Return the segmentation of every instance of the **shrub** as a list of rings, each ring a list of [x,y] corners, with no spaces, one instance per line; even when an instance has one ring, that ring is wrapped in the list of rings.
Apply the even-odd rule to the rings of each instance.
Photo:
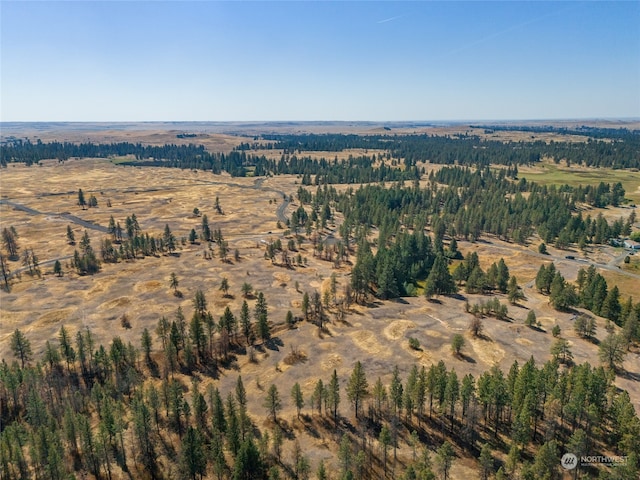
[[[409,337],[409,347],[415,350],[420,350],[420,342],[415,338],[411,337],[410,339]]]
[[[461,350],[464,345],[464,337],[460,334],[455,334],[452,339],[452,343],[451,344],[452,350],[456,355],[460,355]]]
[[[537,322],[536,316],[534,311],[530,310],[525,320],[525,325],[529,327],[533,327]]]
[[[131,323],[129,318],[126,313],[122,315],[120,321],[122,327],[126,329],[130,329],[131,327]]]

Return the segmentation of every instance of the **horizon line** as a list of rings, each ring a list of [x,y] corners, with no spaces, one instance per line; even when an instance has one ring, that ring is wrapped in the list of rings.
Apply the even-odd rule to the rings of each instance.
[[[531,122],[554,121],[640,121],[640,117],[600,117],[595,116],[591,117],[564,117],[532,118],[507,118],[493,119],[489,118],[483,119],[436,119],[392,120],[324,120],[320,119],[310,120],[297,120],[293,119],[287,120],[0,120],[0,125],[5,124],[67,124],[71,123],[82,124],[114,124],[137,123],[200,123],[223,124],[235,123],[254,124],[266,124],[303,123],[307,124],[318,123],[360,123],[377,124],[381,123],[410,124],[420,123],[425,124],[459,123],[480,122]]]

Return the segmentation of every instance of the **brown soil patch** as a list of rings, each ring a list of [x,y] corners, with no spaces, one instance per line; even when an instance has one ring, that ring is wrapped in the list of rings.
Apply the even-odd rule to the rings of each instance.
[[[488,340],[475,338],[476,337],[467,337],[467,342],[472,348],[478,359],[488,365],[499,364],[505,356],[505,350],[494,342]]]
[[[57,323],[63,322],[69,319],[72,313],[72,309],[62,309],[45,313],[38,318],[36,322],[40,326],[48,326]]]
[[[420,365],[428,366],[434,363],[434,358],[429,352],[424,349],[420,350],[415,350],[410,348],[407,343],[404,349],[414,357],[416,363]]]
[[[389,354],[388,350],[384,348],[384,346],[379,343],[375,335],[371,331],[365,330],[355,331],[349,334],[354,344],[369,354],[388,356]]]
[[[132,304],[132,300],[130,297],[122,297],[106,302],[97,307],[101,310],[109,310],[114,308],[127,306]]]
[[[322,369],[327,371],[331,371],[340,367],[343,361],[341,355],[335,354],[329,354],[325,360],[321,364]]]
[[[431,330],[425,330],[425,332],[424,332],[428,337],[439,338],[443,337],[442,333],[438,332],[440,331],[433,330],[429,329]]]
[[[383,332],[386,337],[391,340],[396,340],[402,337],[407,330],[415,327],[416,325],[414,322],[406,320],[395,320],[385,328]]]
[[[145,282],[137,283],[134,288],[135,292],[144,293],[155,291],[161,288],[164,285],[158,281],[147,281]]]

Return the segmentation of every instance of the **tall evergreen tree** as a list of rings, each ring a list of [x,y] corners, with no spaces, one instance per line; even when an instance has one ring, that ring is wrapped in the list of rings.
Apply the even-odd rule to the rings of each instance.
[[[361,408],[362,402],[368,394],[368,384],[364,370],[360,361],[357,361],[355,365],[347,386],[347,395],[353,406],[355,411],[356,419],[358,415]]]
[[[282,408],[281,402],[278,390],[275,384],[271,384],[267,392],[263,405],[267,410],[270,416],[273,418],[274,422],[277,422],[277,414]]]
[[[448,269],[448,261],[443,255],[438,255],[435,260],[425,284],[425,294],[428,298],[433,295],[444,295],[456,293],[457,287]]]
[[[24,370],[25,367],[25,363],[31,359],[32,353],[30,342],[24,334],[17,328],[11,336],[11,349],[15,357],[21,361],[21,365]]]

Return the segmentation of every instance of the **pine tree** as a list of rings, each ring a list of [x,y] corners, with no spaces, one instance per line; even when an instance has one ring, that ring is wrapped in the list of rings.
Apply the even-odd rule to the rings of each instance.
[[[515,276],[511,276],[508,284],[507,291],[509,301],[512,305],[516,305],[519,300],[523,300],[525,298],[524,294],[521,290],[517,283],[517,280]]]
[[[70,225],[67,225],[66,236],[68,244],[73,245],[75,245],[75,236],[73,231]]]
[[[63,324],[60,329],[58,339],[59,337],[59,342],[61,354],[67,364],[67,368],[70,372],[70,365],[75,361],[76,357],[76,353],[71,343],[71,338],[68,333],[66,329]]]
[[[263,405],[275,422],[277,423],[277,414],[282,408],[281,402],[278,390],[275,384],[271,384],[267,392]]]
[[[398,366],[396,365],[393,371],[392,378],[390,386],[390,396],[393,413],[394,417],[398,418],[402,409],[403,403],[403,388],[402,383],[400,379]]]
[[[599,358],[602,363],[606,365],[609,369],[614,370],[621,368],[625,356],[627,352],[626,349],[626,345],[623,336],[618,334],[609,334],[606,338],[602,340],[599,346]]]
[[[257,333],[260,338],[265,342],[270,339],[270,329],[268,319],[267,303],[263,293],[259,291],[256,306],[255,304],[254,316],[257,326]]]
[[[201,235],[203,240],[207,242],[212,240],[211,231],[209,226],[208,219],[207,215],[205,214],[202,218],[201,227],[202,225],[201,231]]]
[[[240,324],[243,334],[248,345],[253,344],[253,333],[248,304],[244,300],[241,307],[240,320]]]
[[[497,264],[497,274],[496,283],[498,290],[502,293],[506,293],[508,288],[508,284],[510,275],[509,274],[509,270],[502,257]]]
[[[291,396],[295,406],[297,410],[297,415],[299,419],[300,416],[300,412],[304,404],[304,400],[302,391],[298,382],[293,385],[291,392]]]
[[[436,456],[436,462],[442,474],[442,477],[444,480],[448,480],[451,467],[455,454],[452,446],[447,440],[437,449]]]
[[[141,339],[141,345],[143,349],[147,363],[150,364],[152,363],[151,355],[152,345],[152,339],[148,329],[146,327],[143,331]]]
[[[461,334],[454,334],[451,345],[453,353],[458,356],[461,354],[461,350],[465,343],[464,338]]]
[[[560,466],[560,459],[557,445],[555,440],[553,440],[544,443],[539,449],[535,457],[534,463],[531,470],[535,472],[538,478],[556,478],[559,464]]]
[[[322,412],[322,404],[323,404],[325,388],[321,379],[318,379],[313,393],[311,401],[313,407],[314,405],[320,415]]]
[[[323,459],[321,459],[319,463],[318,468],[316,474],[316,479],[319,480],[326,480],[328,479],[328,475],[326,471],[325,465]]]
[[[622,308],[620,304],[620,296],[618,287],[619,286],[615,285],[608,293],[601,310],[601,315],[607,318],[615,323],[620,326],[621,324],[621,312]]]
[[[252,439],[250,437],[242,443],[240,447],[237,455],[233,473],[233,480],[250,480],[256,478],[263,478],[264,465],[259,452]]]
[[[86,205],[86,201],[82,189],[79,189],[78,192],[78,200],[77,204],[83,208],[83,210]]]
[[[479,458],[479,461],[481,469],[481,480],[488,480],[490,475],[493,471],[493,466],[494,462],[493,458],[491,454],[491,449],[488,443],[484,443],[482,447]]]
[[[536,315],[534,310],[529,310],[529,311],[525,320],[525,325],[532,328],[536,326],[537,320]]]
[[[570,350],[569,344],[567,340],[562,338],[558,338],[554,343],[551,348],[550,352],[553,358],[557,359],[560,362],[558,363],[567,364],[571,363],[573,356]]]
[[[228,279],[225,277],[223,277],[220,285],[219,290],[223,292],[224,296],[226,297],[228,296],[229,288],[230,288]]]
[[[8,266],[7,259],[1,252],[0,254],[0,274],[2,277],[2,281],[4,284],[4,288],[6,292],[10,292],[11,285],[9,281],[11,272]]]
[[[353,406],[355,411],[356,419],[358,416],[363,399],[368,395],[368,384],[364,370],[360,361],[357,361],[353,370],[347,386],[347,395]]]
[[[384,477],[386,477],[387,473],[387,454],[388,448],[392,441],[392,437],[390,431],[386,425],[381,428],[379,437],[379,441],[382,446],[383,450]]]
[[[457,287],[448,269],[448,261],[443,255],[438,255],[436,258],[425,284],[425,295],[446,295],[456,293]]]
[[[182,440],[181,446],[180,457],[179,461],[183,472],[186,476],[194,480],[206,474],[207,458],[206,460],[204,441],[199,431],[189,426]]]
[[[177,296],[178,294],[178,290],[179,282],[175,272],[172,272],[170,276],[170,286],[174,291],[174,295]]]
[[[455,410],[455,406],[459,398],[459,394],[460,388],[458,378],[456,372],[452,369],[447,378],[447,381],[444,393],[444,398],[449,408],[449,414],[451,425],[451,429],[453,432],[453,426]]]
[[[60,261],[56,259],[53,270],[54,274],[58,276],[58,277],[62,277],[63,273],[62,268]]]
[[[171,231],[168,224],[165,224],[164,232],[162,239],[164,244],[170,255],[176,248],[176,241],[175,237]]]
[[[17,328],[11,336],[11,349],[13,353],[16,358],[20,359],[22,368],[25,369],[25,363],[31,359],[32,353],[30,342],[24,334]]]

